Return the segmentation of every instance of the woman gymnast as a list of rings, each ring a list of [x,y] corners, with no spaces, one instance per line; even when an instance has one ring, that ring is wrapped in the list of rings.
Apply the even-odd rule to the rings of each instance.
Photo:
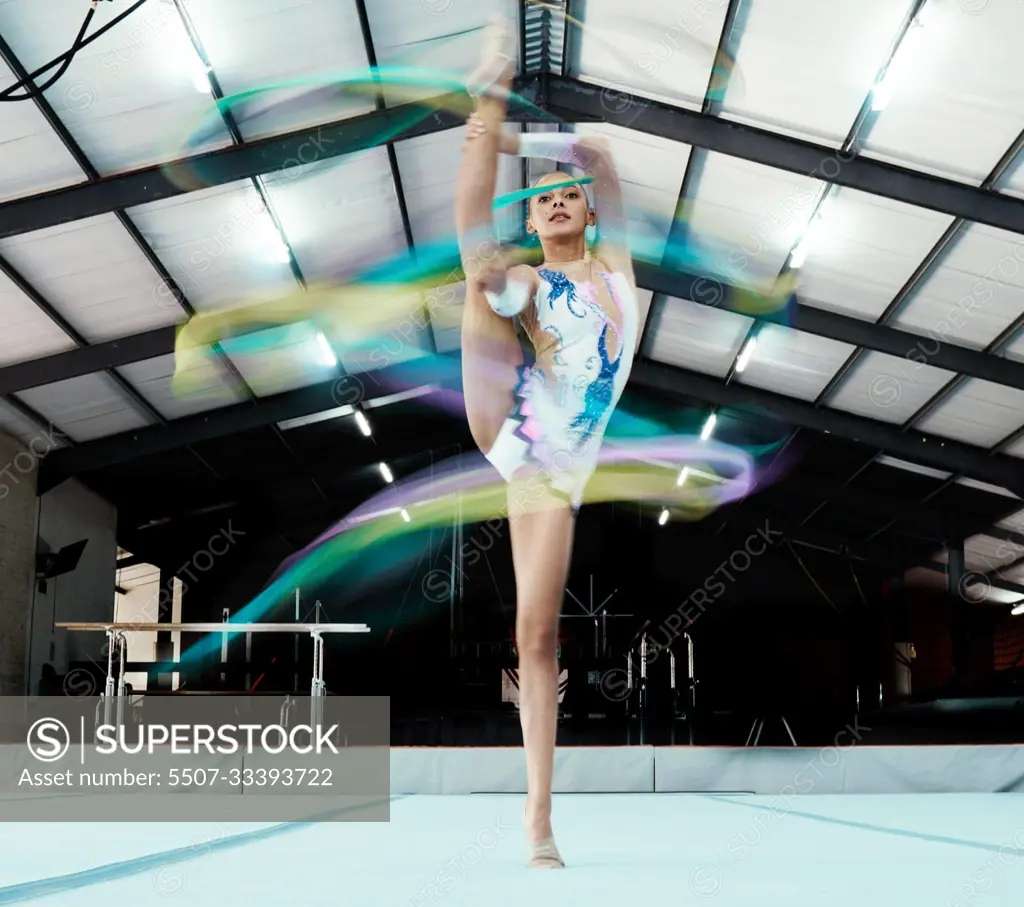
[[[575,522],[586,484],[595,470],[603,433],[629,377],[638,331],[637,293],[630,252],[624,243],[626,222],[619,181],[605,143],[569,134],[509,134],[502,131],[514,68],[509,52],[514,30],[499,21],[488,28],[481,62],[467,82],[476,107],[467,124],[467,140],[456,186],[455,213],[462,262],[467,277],[462,332],[464,396],[470,430],[476,444],[508,484],[508,515],[517,591],[516,643],[519,662],[520,713],[527,767],[527,796],[524,816],[531,867],[564,868],[551,828],[552,780],[557,721],[558,668],[556,650],[559,615],[570,564]],[[596,200],[592,209],[581,185],[554,171],[534,183],[552,188],[530,199],[526,231],[539,237],[545,262],[538,268],[504,261],[491,223],[499,153],[548,159],[578,166],[592,174]],[[610,240],[587,250],[585,228],[597,225]],[[517,318],[532,348],[532,362],[526,364],[515,324]]]

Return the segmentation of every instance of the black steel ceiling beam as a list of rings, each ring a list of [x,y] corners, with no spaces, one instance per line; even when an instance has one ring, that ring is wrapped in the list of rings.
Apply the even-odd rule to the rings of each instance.
[[[903,361],[893,364],[894,378],[912,381],[911,374],[920,367],[921,359],[927,358],[927,364],[1018,389],[1024,389],[1024,364],[981,351],[944,342],[908,331],[834,312],[798,301],[787,311],[768,316],[752,316],[742,311],[738,313],[759,321],[781,323],[795,330],[883,353]],[[638,286],[666,296],[689,299],[699,304],[713,305],[713,300],[734,298],[729,287],[707,277],[660,268],[645,262],[634,262]]]
[[[992,538],[1005,542],[1017,551],[1024,551],[1024,533],[995,525],[985,530],[984,534]]]
[[[849,534],[802,526],[791,518],[763,509],[754,495],[725,509],[720,529],[728,527],[730,533],[762,531],[774,541],[774,533],[780,533],[785,540],[795,545],[812,549],[846,559],[867,562],[897,570],[919,562],[933,546],[926,542],[917,545],[907,540],[895,545],[866,542],[862,539],[852,538]]]
[[[1024,596],[1024,585],[1016,584],[998,577],[984,576],[974,571],[967,571],[966,576],[977,576],[977,584],[981,585],[983,589],[987,587],[1004,591]],[[946,565],[934,562],[919,565],[930,571],[943,575],[947,574]],[[978,600],[979,604],[984,602],[985,596],[981,595]],[[1000,607],[993,604],[988,607]]]
[[[670,228],[662,264],[669,267],[673,264],[671,251],[678,247],[687,229],[686,204],[700,180],[708,155],[700,148],[691,146],[676,202],[676,215]],[[718,54],[726,54],[731,59],[735,59],[740,37],[745,23],[745,8],[741,19],[739,13],[746,0],[729,0],[718,44]],[[721,113],[722,100],[713,89],[721,75],[716,55],[700,112],[715,118]],[[651,298],[640,334],[640,355],[647,355],[650,331],[665,302],[665,295],[656,292]]]
[[[99,179],[99,174],[91,163],[43,94],[39,92],[34,82],[6,40],[0,35],[0,57],[19,81],[24,82],[28,90],[35,93],[32,98],[34,105],[88,179],[92,181]],[[88,341],[60,313],[5,260],[0,259],[0,269],[26,297],[79,347],[88,347]],[[165,417],[129,382],[114,369],[105,369],[108,375],[125,395],[137,412],[157,422],[165,421]],[[129,233],[150,261],[155,262],[155,256],[122,211],[114,211],[120,221],[130,228]],[[186,314],[192,314],[186,309]]]
[[[172,0],[174,6],[197,55],[204,67],[211,94],[216,102],[219,115],[235,147],[241,147],[246,144],[230,106],[222,103],[226,98],[205,48],[182,0]],[[280,238],[287,248],[289,267],[300,288],[306,290],[306,281],[286,236],[279,218],[258,176],[253,176],[250,181]]]
[[[956,217],[876,321],[879,325],[888,325],[900,315],[927,280],[942,263],[970,225],[968,218]],[[1024,148],[1024,129],[1006,152],[981,185],[981,189],[995,191],[1002,181],[1011,175]],[[818,396],[816,403],[824,406],[837,392],[865,351],[858,348],[852,352]],[[928,414],[957,388],[963,379],[957,376],[941,389],[914,414],[907,424],[911,425]],[[1024,325],[1023,313],[983,351],[989,354],[998,354],[1015,339]],[[930,361],[930,357],[925,354],[918,357]]]
[[[173,353],[178,324],[154,329],[141,333],[15,364],[0,367],[0,394],[7,394],[115,368]]]
[[[946,471],[955,472],[1024,494],[1024,462],[1005,455],[990,455],[985,449],[955,441],[912,431],[904,431],[895,426],[832,409],[816,408],[813,404],[746,385],[726,384],[712,376],[654,362],[640,357],[634,365],[630,381],[634,386],[672,395],[699,399],[718,406],[749,407],[794,426],[832,434],[838,437],[871,445],[893,455]]]
[[[1024,389],[1024,363],[927,338],[906,331],[818,308],[804,303],[796,303],[787,317],[784,313],[764,317],[768,321],[787,323],[793,329],[888,354],[906,364],[895,363],[892,369],[908,378],[919,365],[913,357],[922,355],[922,344],[927,344],[928,364],[1010,387]],[[0,393],[9,393],[173,353],[176,327],[157,329],[84,348],[0,368]],[[710,304],[712,298],[733,298],[727,287],[718,284],[715,292],[709,292],[709,278],[674,271],[638,261],[634,265],[639,286],[662,295],[694,300],[699,304]]]
[[[855,560],[868,561],[889,567],[895,571],[919,562],[935,549],[935,543],[928,540],[899,539],[892,543],[870,544],[848,532],[841,533],[802,526],[793,522],[790,516],[762,507],[756,497],[742,515],[734,513],[735,505],[726,508],[724,514],[732,531],[761,532],[776,542],[780,535],[793,544]],[[331,503],[304,510],[300,515],[276,513],[267,505],[267,494],[240,497],[233,511],[237,514],[258,514],[269,518],[266,528],[286,534],[310,521],[327,523],[344,515],[347,502],[357,502],[373,492],[376,485],[367,486],[366,479],[352,478],[343,486],[331,487]],[[374,452],[373,456],[354,457],[337,466],[341,471],[350,475],[372,469],[382,459],[392,464],[397,475],[401,474],[400,446],[389,441],[389,449]],[[151,536],[164,540],[168,537],[186,532],[204,514],[197,512],[186,518],[184,514],[175,519],[162,520],[149,528],[136,530],[135,535],[144,531],[149,541]],[[442,454],[459,446],[451,442],[435,445],[425,438],[433,453]],[[250,521],[239,516],[248,533],[250,529]],[[460,441],[471,444],[467,429]],[[129,543],[137,548],[139,540],[133,536]],[[196,505],[183,504],[183,510]],[[360,488],[365,492],[360,499],[358,492]],[[423,450],[416,455],[422,459]]]
[[[342,489],[332,489],[330,501],[317,503],[299,510],[277,508],[263,497],[253,495],[241,500],[233,511],[236,526],[245,532],[248,543],[274,536],[306,536],[307,540],[318,535],[331,524],[343,518],[377,492],[386,488],[378,474],[369,484],[364,477],[363,483]],[[131,528],[124,532],[125,541],[139,550],[161,552],[188,544],[192,544],[203,522],[201,513],[193,516],[161,523],[150,528]],[[431,449],[438,461],[458,453],[457,445],[450,444]],[[363,471],[373,468],[377,460],[363,465]],[[416,525],[416,511],[412,508],[412,525]],[[395,467],[396,478],[401,476],[400,467]]]
[[[90,184],[102,180],[101,176],[43,94],[38,93],[33,96],[34,104],[56,136],[85,175]],[[194,312],[175,282],[136,227],[121,208],[115,208],[108,212],[114,214],[168,288],[172,296],[183,309],[184,314],[191,316]],[[11,47],[0,35],[0,56],[19,80],[25,82],[29,90],[36,91],[37,87]],[[34,299],[35,303],[63,330],[82,346],[88,345],[53,308]]]
[[[988,578],[996,577],[1001,578],[1005,572],[1009,572],[1018,568],[1024,565],[1024,555],[1020,555],[1018,551],[1018,556],[1010,560],[1006,563],[995,566],[992,566],[990,562],[988,568],[982,571],[982,575]]]
[[[843,158],[850,158],[860,153],[865,142],[879,115],[874,109],[875,86],[882,83],[904,41],[927,0],[914,0],[913,4],[907,11],[870,88],[862,101],[861,107],[840,147]],[[834,195],[837,184],[826,182],[819,193],[803,231],[791,248],[778,275],[779,280],[796,269],[792,265],[794,256],[807,231],[821,215],[821,211],[830,195]],[[729,369],[726,380],[730,380],[734,376],[743,347],[741,346]],[[753,339],[760,328],[756,321],[748,332],[744,345]],[[850,358],[855,359],[863,350],[855,349]],[[820,395],[817,403],[821,404],[828,397]]]
[[[1015,388],[1024,389],[1024,364],[973,349],[958,346],[908,331],[842,314],[797,301],[788,311],[764,316],[753,316],[738,312],[756,320],[779,323],[796,330],[883,353],[902,361],[893,364],[894,378],[912,380],[910,376],[925,356],[929,365]],[[708,277],[658,267],[646,262],[634,262],[638,285],[661,295],[693,300],[699,304],[714,305],[713,301],[733,298],[731,288]]]
[[[409,215],[407,201],[394,142],[389,140],[385,146],[403,230],[410,256],[416,257],[416,246]],[[364,47],[369,66],[376,70],[378,63],[365,0],[355,0]],[[422,314],[428,329],[427,334],[430,340],[432,354],[437,354],[436,340],[429,305],[423,304]],[[382,87],[376,94],[375,106],[377,113],[388,108]]]
[[[196,313],[184,293],[134,223],[121,207],[109,212],[114,215],[159,277],[171,298],[177,302],[186,316],[191,317]],[[35,105],[91,184],[101,181],[102,177],[43,94],[39,93],[33,99]],[[158,423],[167,423],[166,417],[117,371],[113,364],[102,369],[129,398],[136,408]],[[23,292],[59,327],[85,352],[91,345],[48,303],[22,281],[15,281]],[[16,75],[34,90],[36,86],[10,46],[0,36],[0,55]],[[250,399],[257,398],[239,371],[219,347],[215,347],[216,352],[236,383],[246,391]],[[216,478],[221,478],[211,464],[190,448],[190,453]],[[5,270],[11,278],[9,266]]]
[[[376,398],[391,395],[404,385],[407,372],[400,364],[369,373],[364,377],[352,376],[227,407],[87,442],[71,450],[60,450],[51,454],[42,462],[40,484],[52,487],[66,478],[190,445],[334,409],[351,404],[354,391],[359,390],[360,401],[364,404]]]
[[[916,551],[919,559],[926,559],[950,539],[972,531],[969,527],[982,525],[986,522],[975,515],[922,506],[915,501],[883,496],[881,492],[857,488],[836,496],[835,503],[851,514],[864,517],[865,527],[862,531],[847,530],[842,543],[848,545],[855,536],[860,542],[869,542],[870,518],[895,516],[908,528],[888,540],[883,544],[897,544]],[[332,498],[344,487],[356,488],[365,483],[365,476],[358,474],[382,460],[388,462],[398,475],[403,461],[409,459],[409,440],[388,432],[373,446],[356,445],[352,450],[326,451],[316,459],[305,458],[305,467],[314,475],[322,479]],[[785,477],[777,490],[785,497],[787,511],[786,522],[799,537],[820,542],[821,525],[805,526],[794,517],[798,500],[815,500],[827,485],[824,480],[800,474]],[[429,427],[423,428],[417,423],[417,438],[435,450],[443,444],[473,445],[464,421],[449,428],[438,425],[436,433]],[[272,463],[264,477],[262,470],[244,480],[265,496],[273,494],[275,477]],[[766,500],[757,493],[746,499],[753,507]],[[198,503],[179,502],[181,510],[198,509]],[[740,504],[735,504],[728,511],[731,515]],[[247,497],[247,493],[239,490],[239,498]]]
[[[963,473],[953,472],[938,484],[921,500],[921,504],[926,504],[934,497],[957,484],[960,479],[964,478]],[[1005,449],[1009,446],[1013,439],[1021,433],[1020,428],[1006,438],[986,450],[988,456],[1002,455]],[[1005,508],[995,520],[1000,521],[1009,517],[1024,508],[1020,501],[1012,502],[1004,498],[1006,502]],[[901,430],[908,430],[909,426],[903,426]],[[883,527],[878,532],[883,532],[887,527]]]
[[[577,121],[602,121],[793,172],[980,223],[1024,234],[1024,200],[986,189],[920,173],[858,155],[851,158],[834,149],[692,111],[550,73],[546,77],[549,108]],[[0,239],[187,193],[183,179],[199,168],[204,174],[204,185],[218,186],[295,166],[304,147],[317,147],[319,161],[377,146],[382,132],[398,141],[461,126],[470,103],[466,94],[455,94],[438,99],[398,106],[99,180],[0,204]],[[549,118],[530,108],[513,104],[508,119],[520,122],[549,122]],[[536,94],[537,77],[518,78],[515,89],[529,99]]]
[[[44,314],[73,342],[81,349],[89,347],[87,340],[17,271],[4,259],[0,258],[0,270],[16,287],[24,295]],[[109,368],[104,371],[115,382],[138,412],[156,421],[164,420],[163,415],[114,369]]]
[[[716,52],[700,112],[709,116],[719,116],[723,105],[724,93],[720,94],[714,90],[722,78],[722,70],[718,64],[720,57],[736,60],[749,9],[749,0],[729,0]],[[707,152],[701,148],[691,147],[677,199],[674,219],[669,231],[662,261],[663,265],[672,265],[672,250],[680,248],[689,228],[686,206],[689,200],[698,190],[701,177],[707,161]],[[664,303],[664,296],[656,293],[652,298],[641,334],[639,349],[642,355],[647,355],[650,331],[656,320],[652,315],[662,313],[660,308]],[[749,331],[757,331],[759,323],[755,321]]]
[[[949,540],[972,534],[988,524],[987,520],[977,515],[938,507],[930,507],[917,501],[900,498],[867,488],[845,485],[838,488],[831,482],[801,475],[792,481],[782,480],[783,489],[792,490],[792,523],[803,526],[810,522],[810,517],[800,519],[798,515],[801,499],[804,503],[824,496],[841,510],[904,524],[914,530],[917,537],[930,540],[940,545]],[[877,534],[873,533],[864,539],[871,542]]]
[[[190,40],[205,69],[212,95],[217,102],[220,115],[235,147],[243,147],[245,142],[231,108],[219,103],[225,100],[225,96],[205,48],[182,0],[173,0],[175,8]],[[271,200],[260,178],[253,176],[250,181],[274,227],[287,250],[289,268],[298,285],[304,292],[307,288],[307,282]],[[256,402],[259,398],[230,357],[225,353],[220,345],[213,346],[222,363],[251,402]],[[303,462],[275,425],[273,431],[294,464],[302,471]],[[316,491],[326,500],[326,495],[315,479],[309,477]]]
[[[960,540],[962,540],[976,534],[981,534],[1011,542],[1020,546],[1024,551],[1024,536],[994,525],[989,521],[983,528],[972,524],[972,528],[966,529]],[[947,489],[957,484],[957,480],[964,477],[960,472],[952,472],[921,499],[920,504],[924,505]],[[987,450],[988,457],[1000,455],[1023,430],[1019,429]],[[1022,506],[1019,500],[1007,501],[1005,508],[995,517],[995,522],[1002,521],[1021,510]],[[887,531],[895,524],[897,520],[889,520],[875,531],[868,539],[873,540]],[[844,485],[852,481],[854,477],[850,477]],[[901,430],[909,430],[906,424]]]
[[[579,121],[602,122],[674,140],[789,172],[810,176],[828,182],[1024,235],[1024,200],[857,155],[850,156],[831,148],[634,95],[617,88],[608,88],[553,74],[548,79],[547,108],[554,114]]]
[[[981,584],[983,587],[987,585],[993,588],[1024,596],[1024,585],[1004,580],[1002,578],[988,577]]]
[[[4,259],[0,257],[0,271],[26,296],[76,343],[77,334],[39,293]],[[41,428],[46,429],[53,427],[51,422],[15,395],[15,390],[0,390],[0,399]],[[26,384],[18,388],[23,390],[36,385]]]
[[[990,455],[983,449],[953,441],[899,429],[894,426],[834,410],[815,408],[812,404],[745,385],[726,384],[710,376],[640,359],[634,365],[631,381],[633,387],[704,401],[718,406],[749,408],[765,417],[874,446],[891,454],[950,472],[956,472],[1020,492],[1024,490],[1024,463],[1005,455]],[[66,477],[193,443],[332,409],[344,401],[337,400],[337,381],[260,400],[258,404],[242,404],[136,431],[88,442],[71,451],[57,451],[44,461],[44,469]],[[374,374],[379,382],[373,395],[384,395],[384,388],[402,385],[403,366],[397,365]]]
[[[394,142],[389,141],[385,143],[392,178],[396,192],[403,229],[410,252],[414,251],[415,245],[395,149]],[[376,71],[378,63],[365,0],[354,0],[359,21],[363,43],[369,66]],[[383,87],[376,92],[375,108],[378,113],[387,109]]]
[[[827,479],[806,475],[802,472],[793,477],[784,476],[779,483],[778,492],[784,495],[793,525],[805,528],[828,504],[835,505],[843,514],[858,515],[869,521],[873,518],[884,521],[881,526],[864,530],[860,535],[861,542],[874,543],[886,532],[894,530],[883,542],[890,544],[896,535],[903,537],[910,535],[924,543],[919,560],[928,560],[936,548],[956,540],[987,532],[993,520],[990,512],[983,513],[974,508],[951,507],[940,504],[928,506],[934,492],[922,499],[904,498],[877,487],[852,484],[865,468],[878,462],[874,455],[865,465],[843,481],[838,481],[838,476]],[[757,500],[759,488],[729,511],[733,516],[738,508],[748,506]],[[817,532],[828,523],[827,519],[818,519],[810,531]],[[804,510],[814,501],[819,501],[809,512]],[[979,490],[976,495],[989,497]],[[807,512],[803,518],[798,517],[801,512]]]
[[[461,127],[471,108],[468,95],[457,93],[352,117],[171,162],[105,178],[101,180],[0,203],[0,239],[140,205],[275,172],[299,165],[306,148],[316,148],[318,162],[376,147],[385,133],[395,142]],[[507,119],[519,122],[550,122],[550,117],[529,106],[513,102]],[[513,89],[527,96],[535,84],[533,79],[519,79]],[[194,172],[203,172],[202,186],[195,184]]]

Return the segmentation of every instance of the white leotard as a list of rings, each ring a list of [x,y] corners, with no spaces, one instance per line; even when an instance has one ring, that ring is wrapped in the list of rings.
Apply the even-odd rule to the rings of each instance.
[[[533,363],[520,367],[514,406],[487,457],[507,482],[542,471],[550,480],[551,486],[579,507],[586,484],[596,468],[604,432],[629,378],[636,345],[638,327],[637,300],[628,278],[620,273],[595,272],[594,281],[604,281],[620,315],[618,323],[608,317],[591,283],[574,282],[560,271],[539,267],[539,288],[527,314],[536,321],[536,326],[556,341],[544,370]],[[609,357],[609,345],[615,352],[615,359]],[[608,344],[614,334],[617,342]]]

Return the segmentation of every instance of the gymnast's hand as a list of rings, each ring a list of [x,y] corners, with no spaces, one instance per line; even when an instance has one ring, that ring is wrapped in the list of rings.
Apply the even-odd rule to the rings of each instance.
[[[607,139],[597,136],[589,136],[580,140],[576,147],[580,155],[582,166],[587,170],[591,170],[600,165],[612,166],[612,158],[610,144]]]
[[[464,262],[464,267],[467,283],[484,292],[503,293],[507,285],[507,264],[497,247],[483,242],[477,250],[477,254],[468,257]]]
[[[502,129],[499,133],[498,149],[500,153],[511,155],[519,155],[519,134],[505,132]],[[466,133],[467,145],[462,146],[462,152],[468,148],[468,143],[486,134],[487,129],[483,121],[474,113],[468,119],[466,125]]]

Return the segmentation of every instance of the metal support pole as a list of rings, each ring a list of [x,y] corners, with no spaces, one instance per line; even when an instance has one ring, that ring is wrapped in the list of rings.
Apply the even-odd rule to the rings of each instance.
[[[753,744],[756,747],[759,743],[760,737],[765,725],[765,720],[763,717],[758,720],[757,731]]]
[[[221,654],[221,659],[222,669],[220,674],[220,678],[222,685],[226,683],[226,671],[224,667],[228,661],[228,632],[222,633]],[[222,608],[222,623],[228,623],[230,618],[230,610],[227,608]]]
[[[639,699],[640,741],[640,745],[645,745],[645,720],[647,701],[647,635],[645,631],[641,637],[640,648],[640,676]]]
[[[113,716],[112,710],[115,693],[115,683],[113,667],[114,652],[117,644],[118,633],[112,629],[107,629],[107,636],[108,640],[107,645],[108,651],[107,668],[104,691],[103,704],[103,724],[110,726]]]
[[[126,690],[125,678],[126,666],[128,658],[127,641],[125,634],[119,631],[116,636],[118,645],[119,663],[119,669],[116,693],[117,699],[117,727],[123,726],[124,720],[124,706]]]
[[[463,514],[463,505],[461,493],[457,497],[458,546],[458,574],[459,578],[458,587],[459,630],[460,628],[460,634],[463,628],[462,612],[462,608],[464,597],[464,580],[465,576],[463,568],[464,535]]]
[[[760,717],[755,719],[745,745],[756,747],[759,743],[760,737],[765,725],[765,717]],[[794,748],[798,745],[794,735],[788,722],[783,714],[779,713],[779,719]]]
[[[108,652],[106,678],[105,679],[105,697],[110,698],[115,695],[116,683],[114,676],[113,664],[114,654],[117,644],[118,632],[112,629],[108,629],[106,633],[108,641],[107,646]]]
[[[455,607],[456,585],[456,564],[458,537],[458,513],[456,508],[456,513],[453,517],[452,534],[452,541],[450,563],[449,605],[450,615],[450,658],[454,658],[456,654],[455,635]]]
[[[322,634],[314,629],[311,633],[313,645],[313,665],[311,687],[311,726],[317,728],[322,724],[323,716],[323,699],[326,690],[323,678],[324,656],[324,647]]]
[[[790,739],[793,746],[795,747],[797,746],[797,742],[793,733],[784,715],[780,715],[781,721]]]
[[[669,673],[670,701],[672,709],[672,719],[676,718],[680,714],[679,701],[676,678],[676,659],[673,651],[669,648]],[[671,726],[673,735],[674,735],[674,721]]]
[[[688,701],[688,709],[692,711],[695,707],[697,681],[695,675],[694,648],[693,640],[689,633],[684,633],[682,637],[686,640],[687,652]]]
[[[294,665],[293,688],[296,693],[298,693],[299,687],[299,635],[295,633],[294,642]],[[296,623],[301,622],[300,605],[300,590],[297,586],[295,590],[294,614]]]

